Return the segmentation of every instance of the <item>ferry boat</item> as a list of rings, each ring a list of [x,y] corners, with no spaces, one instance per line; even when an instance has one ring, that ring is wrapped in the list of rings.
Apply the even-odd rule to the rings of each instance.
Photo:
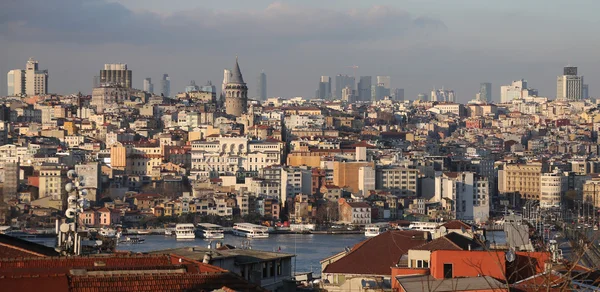
[[[195,228],[194,224],[186,223],[188,224],[177,224],[175,228],[175,234],[177,239],[195,239]]]
[[[200,237],[207,239],[220,239],[224,238],[224,232],[223,227],[220,226],[215,224],[207,223],[200,223],[198,224],[197,225],[197,232],[199,233]]]
[[[409,230],[427,231],[433,234],[438,226],[439,226],[439,223],[435,222],[419,222],[415,221],[417,222],[412,222],[409,226]]]
[[[377,236],[382,233],[386,231],[387,229],[385,226],[373,224],[371,225],[367,225],[365,228],[365,236],[368,237],[373,237]]]
[[[235,223],[233,227],[233,234],[237,236],[245,237],[250,238],[268,238],[269,236],[268,231],[268,227],[249,223]]]

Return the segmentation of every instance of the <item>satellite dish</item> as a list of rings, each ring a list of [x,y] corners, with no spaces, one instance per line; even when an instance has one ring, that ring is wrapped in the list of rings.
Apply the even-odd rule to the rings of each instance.
[[[66,217],[71,219],[75,217],[76,213],[76,210],[72,208],[70,208],[66,210],[65,215]]]
[[[74,187],[75,186],[71,183],[67,183],[65,186],[65,190],[68,192],[69,192],[73,191]]]
[[[466,231],[464,227],[462,225],[461,227],[461,231],[462,233],[466,233]]]
[[[441,226],[440,228],[439,226],[439,231],[443,234],[447,234],[447,228],[445,226]]]
[[[80,191],[80,196],[84,197],[88,195],[88,191],[85,189]]]
[[[516,258],[516,257],[515,253],[513,249],[509,249],[506,254],[505,256],[507,261],[509,262],[513,262]]]
[[[77,202],[77,197],[73,195],[71,196],[69,196],[67,200],[67,203],[70,205],[76,204]]]
[[[89,207],[90,205],[89,200],[85,199],[86,198],[82,198],[78,200],[78,205],[84,209],[90,208]]]
[[[67,172],[67,176],[72,179],[76,178],[77,176],[76,172],[74,171],[76,170],[70,170]]]
[[[59,230],[64,233],[68,232],[70,228],[69,225],[70,224],[64,223],[60,225]]]

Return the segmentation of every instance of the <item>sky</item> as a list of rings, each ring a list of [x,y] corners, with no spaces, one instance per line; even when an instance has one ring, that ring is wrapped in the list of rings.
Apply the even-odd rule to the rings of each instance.
[[[390,75],[392,87],[405,88],[406,99],[414,99],[418,93],[428,93],[434,88],[454,89],[460,103],[474,98],[481,82],[492,82],[494,100],[499,100],[500,86],[523,78],[543,96],[555,97],[556,78],[567,65],[577,66],[594,97],[600,76],[600,34],[600,21],[595,13],[600,10],[600,0],[501,0],[279,0],[0,0],[0,73],[23,67],[29,57],[37,58],[41,69],[49,69],[49,92],[64,94],[92,91],[93,78],[106,63],[127,63],[132,72],[134,88],[142,88],[143,78],[151,77],[157,90],[163,72],[170,75],[172,92],[181,91],[194,79],[199,86],[210,80],[220,88],[224,68],[232,68],[237,55],[251,97],[256,95],[257,77],[263,69],[267,75],[268,95],[286,97],[302,96],[313,97],[321,75],[355,74],[351,66],[358,65],[357,76]],[[6,94],[6,81],[0,83],[0,95]]]

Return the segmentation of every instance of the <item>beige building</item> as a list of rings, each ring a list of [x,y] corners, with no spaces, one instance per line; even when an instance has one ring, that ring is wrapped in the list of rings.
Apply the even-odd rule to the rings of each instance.
[[[374,162],[347,162],[333,161],[333,184],[339,187],[345,188],[349,191],[355,193],[359,192],[359,170],[361,167],[368,166],[374,168]]]
[[[401,167],[394,167],[392,168],[378,168],[376,171],[376,189],[381,190],[387,190],[396,195],[409,196],[413,196],[417,195],[417,191],[419,172],[417,169],[412,169]]]
[[[48,93],[48,70],[38,70],[38,62],[31,57],[26,64],[25,78],[25,82],[26,94],[30,96],[39,95],[44,95]]]
[[[61,210],[66,209],[67,194],[65,187],[67,180],[66,174],[67,170],[66,168],[60,165],[47,164],[39,167],[39,195],[40,199],[47,197],[49,197],[51,201],[60,201],[59,205],[61,206]]]
[[[596,208],[600,208],[600,177],[595,177],[590,180],[588,180],[584,183],[583,188],[583,198],[586,203],[592,203]]]
[[[526,164],[508,164],[504,165],[504,169],[502,172],[503,185],[500,190],[501,193],[519,193],[523,199],[540,200],[540,188],[542,169],[542,163],[538,162],[534,162]]]

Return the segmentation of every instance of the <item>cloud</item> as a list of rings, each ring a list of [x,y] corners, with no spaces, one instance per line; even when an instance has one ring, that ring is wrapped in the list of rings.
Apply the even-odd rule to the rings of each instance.
[[[222,46],[224,41],[233,46],[250,45],[254,46],[289,45],[317,41],[322,42],[347,43],[431,33],[444,31],[446,27],[441,20],[413,15],[406,11],[384,6],[376,6],[366,9],[355,9],[347,11],[341,11],[293,6],[280,2],[275,2],[263,10],[241,11],[217,11],[206,9],[192,9],[165,15],[149,12],[134,12],[117,3],[109,3],[102,0],[4,0],[0,5],[0,35],[9,40],[60,42],[89,44],[106,43],[113,43],[149,45],[197,45],[207,47],[211,45]]]

